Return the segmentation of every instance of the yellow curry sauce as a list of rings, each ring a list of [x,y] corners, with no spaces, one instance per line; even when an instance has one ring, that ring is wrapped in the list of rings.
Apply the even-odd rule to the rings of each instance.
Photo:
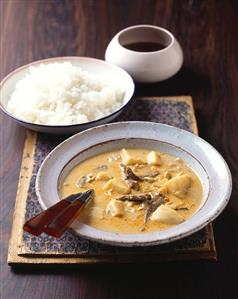
[[[95,193],[95,198],[84,208],[79,217],[81,222],[102,230],[123,233],[138,233],[161,230],[171,227],[184,221],[193,215],[200,206],[202,198],[202,186],[196,174],[179,158],[161,152],[135,148],[137,149],[125,149],[103,153],[90,158],[84,161],[72,169],[65,179],[60,188],[62,198],[74,193],[83,192],[89,189],[94,189]],[[146,194],[153,199],[159,195],[159,203],[149,210],[150,201],[135,201],[125,200],[128,198],[141,199]],[[133,179],[126,180],[125,171],[132,175]]]

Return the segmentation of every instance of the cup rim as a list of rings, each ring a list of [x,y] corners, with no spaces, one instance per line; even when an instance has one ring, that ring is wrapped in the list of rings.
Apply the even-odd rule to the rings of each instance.
[[[171,48],[174,43],[175,38],[173,34],[168,30],[162,27],[154,25],[145,24],[141,24],[139,25],[135,25],[127,27],[123,29],[117,33],[116,38],[118,43],[121,48],[128,52],[131,52],[135,54],[142,55],[155,54],[164,52]],[[120,36],[124,33],[132,30],[138,28],[148,28],[155,29],[162,32],[170,37],[170,41],[168,45],[164,48],[159,50],[154,51],[150,51],[142,52],[131,50],[125,47],[121,44],[119,40]]]

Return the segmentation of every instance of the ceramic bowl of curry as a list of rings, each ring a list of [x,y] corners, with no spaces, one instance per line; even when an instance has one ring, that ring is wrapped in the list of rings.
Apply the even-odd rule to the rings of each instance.
[[[229,168],[220,154],[209,144],[199,137],[191,133],[171,126],[149,122],[120,122],[96,127],[74,135],[59,145],[47,156],[38,173],[36,183],[36,192],[42,208],[46,209],[68,195],[94,188],[95,196],[83,210],[72,225],[72,229],[81,236],[98,242],[121,246],[142,246],[166,243],[185,237],[199,230],[217,217],[225,207],[230,197],[232,183]]]

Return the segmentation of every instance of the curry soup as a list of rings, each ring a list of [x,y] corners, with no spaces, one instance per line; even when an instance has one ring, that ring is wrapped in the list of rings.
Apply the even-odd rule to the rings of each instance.
[[[124,233],[139,233],[162,230],[181,223],[193,215],[198,209],[201,203],[202,197],[202,187],[200,181],[195,173],[179,158],[160,152],[137,148],[135,149],[124,149],[103,153],[90,158],[84,161],[72,169],[65,179],[60,188],[61,197],[63,198],[71,194],[79,192],[83,192],[89,189],[94,189],[95,193],[94,199],[84,208],[79,217],[79,221],[101,230]]]

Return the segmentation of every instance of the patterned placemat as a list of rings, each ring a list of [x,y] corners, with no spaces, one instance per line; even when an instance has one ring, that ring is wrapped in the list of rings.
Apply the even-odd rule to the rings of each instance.
[[[68,230],[60,239],[53,238],[45,234],[37,237],[33,236],[22,230],[23,223],[41,211],[41,209],[35,193],[35,181],[38,169],[46,156],[55,146],[65,139],[64,137],[35,133],[27,130],[27,136],[25,144],[21,169],[15,209],[13,220],[13,225],[9,248],[8,262],[11,264],[18,263],[87,263],[159,260],[196,259],[216,259],[216,253],[212,229],[211,225],[190,236],[172,243],[161,245],[145,247],[144,248],[138,247],[125,248],[101,244],[84,239],[75,234],[72,230]],[[197,134],[197,128],[192,103],[191,97],[175,97],[163,98],[153,97],[147,98],[137,98],[129,108],[124,112],[120,116],[116,121],[129,120],[138,120],[159,122],[171,125],[193,132]]]

